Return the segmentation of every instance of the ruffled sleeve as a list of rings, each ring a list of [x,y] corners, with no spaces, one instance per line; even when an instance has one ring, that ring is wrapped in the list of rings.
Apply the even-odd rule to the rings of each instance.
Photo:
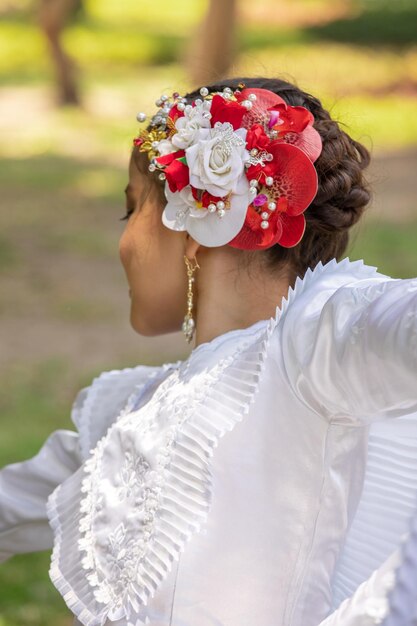
[[[417,411],[417,279],[393,279],[380,274],[368,277],[346,272],[342,275],[345,282],[341,285],[336,271],[331,276],[324,273],[311,290],[307,290],[296,299],[282,322],[282,347],[285,366],[289,381],[296,395],[314,411],[331,422],[364,425],[378,418],[396,417]],[[355,263],[349,266],[353,271]]]
[[[30,459],[23,462],[8,465],[0,471],[0,561],[4,561],[15,554],[45,550],[52,547],[53,539],[52,531],[47,522],[46,503],[49,494],[62,482],[77,469],[80,464],[79,442],[77,433],[67,430],[57,430],[50,435],[38,453]]]
[[[399,547],[376,569],[375,569],[369,578],[360,584],[354,593],[343,601],[337,610],[333,611],[319,626],[375,626],[382,623],[384,619],[388,616],[390,608],[389,599],[389,594],[395,583],[396,571],[401,561],[401,547]]]
[[[36,455],[27,460],[5,466],[0,472],[0,561],[4,561],[15,554],[45,550],[53,548],[53,531],[48,521],[46,505],[49,496],[59,485],[63,483],[79,469],[88,455],[89,450],[106,431],[110,425],[130,402],[137,401],[159,374],[167,370],[173,364],[167,364],[161,367],[140,366],[104,372],[94,379],[91,384],[78,392],[71,409],[71,418],[78,431],[59,429],[52,433]]]

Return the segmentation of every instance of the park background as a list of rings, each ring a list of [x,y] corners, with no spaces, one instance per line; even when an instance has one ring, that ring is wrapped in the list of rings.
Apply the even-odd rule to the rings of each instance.
[[[130,328],[128,288],[118,256],[118,240],[126,222],[120,221],[125,212],[124,190],[132,139],[139,128],[136,118],[137,111],[154,112],[154,101],[161,93],[184,92],[221,75],[262,75],[283,77],[319,97],[342,127],[372,150],[373,162],[368,174],[375,196],[364,220],[355,228],[347,255],[352,259],[361,258],[393,277],[417,276],[417,30],[417,2],[413,0],[183,0],[148,2],[140,0],[50,0],[30,1],[0,0],[0,333],[0,466],[34,456],[52,430],[73,427],[69,411],[76,392],[102,371],[187,357],[189,350],[181,333],[143,339]],[[62,599],[48,578],[49,552],[14,557],[0,567],[0,626],[70,626],[73,621]]]

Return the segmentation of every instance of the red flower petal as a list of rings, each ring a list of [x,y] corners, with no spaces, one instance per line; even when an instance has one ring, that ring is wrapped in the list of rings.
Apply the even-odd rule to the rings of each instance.
[[[284,247],[293,247],[299,243],[302,238],[305,231],[306,223],[304,214],[293,216],[286,214],[281,214],[282,234],[277,243]]]
[[[268,248],[275,244],[282,235],[282,230],[281,215],[277,212],[271,215],[269,221],[269,227],[263,230],[260,225],[262,220],[259,213],[250,204],[244,224],[239,233],[227,244],[233,247],[241,249],[254,250],[259,250]]]
[[[257,148],[260,150],[266,150],[271,141],[269,137],[266,134],[263,126],[259,124],[255,124],[247,131],[246,140],[246,148],[249,150],[253,148]]]
[[[298,133],[302,132],[307,126],[313,124],[314,120],[314,117],[310,111],[304,107],[298,106],[285,106],[281,104],[278,104],[268,108],[269,111],[277,111],[279,115],[277,124],[272,127],[280,133],[290,131]]]
[[[253,93],[258,97],[252,104],[252,108],[248,111],[246,111],[243,120],[243,126],[249,128],[254,124],[261,124],[267,127],[267,123],[270,115],[267,108],[280,103],[287,106],[284,100],[279,96],[273,92],[267,89],[255,88],[245,88],[236,96],[239,102],[248,99],[249,94]]]
[[[174,104],[169,111],[168,115],[174,122],[179,118],[184,116],[185,115],[184,111],[180,111],[177,106],[177,104]]]
[[[225,201],[225,197],[215,196],[206,191],[203,191],[201,199],[202,205],[202,206],[207,208],[210,203],[214,203],[215,204],[219,201]]]
[[[242,119],[245,114],[246,109],[236,101],[226,100],[220,95],[217,94],[213,96],[210,110],[211,116],[210,123],[213,128],[216,121],[225,122],[230,122],[235,130],[242,126]]]
[[[168,165],[174,160],[185,156],[185,150],[182,149],[175,152],[172,152],[167,154],[163,156],[157,157],[156,158],[157,163],[163,165]]]
[[[290,132],[279,138],[277,141],[281,141],[295,146],[303,150],[312,162],[315,162],[321,153],[322,149],[322,140],[320,135],[316,129],[315,129],[309,124],[302,133],[294,133]]]
[[[278,199],[283,195],[288,201],[288,207],[287,211],[288,215],[297,215],[303,212],[309,205],[317,193],[318,185],[318,181],[316,169],[310,160],[302,150],[292,145],[289,145],[283,142],[275,141],[270,144],[269,152],[273,154],[274,158],[268,165],[274,168],[274,183],[271,188],[271,195]]]
[[[175,158],[164,170],[169,187],[172,192],[176,192],[179,191],[189,184],[189,169],[187,165],[181,161]]]

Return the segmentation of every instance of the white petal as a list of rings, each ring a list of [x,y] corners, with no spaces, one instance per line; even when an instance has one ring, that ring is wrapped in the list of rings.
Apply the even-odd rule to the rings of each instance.
[[[231,206],[222,218],[218,217],[217,213],[207,213],[206,219],[193,219],[190,215],[186,219],[186,228],[189,234],[197,241],[201,244],[210,247],[225,245],[235,237],[241,229],[244,223],[248,207],[251,201],[248,191],[244,194],[231,194]]]
[[[200,208],[195,205],[195,206],[190,208],[189,213],[190,217],[191,217],[199,219],[204,218],[207,216],[208,212],[207,208]]]
[[[162,215],[162,221],[165,226],[173,230],[178,230],[182,231],[186,230],[186,220],[190,207],[194,207],[195,205],[190,186],[186,187],[179,192],[172,192],[167,182],[164,189],[167,202]],[[178,216],[178,211],[184,211],[184,217]]]

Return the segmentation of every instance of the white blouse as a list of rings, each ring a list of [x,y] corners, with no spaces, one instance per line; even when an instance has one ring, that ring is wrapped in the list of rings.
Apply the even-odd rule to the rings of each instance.
[[[76,626],[311,626],[341,626],[379,624],[388,611],[387,594],[395,582],[394,572],[401,560],[400,546],[409,535],[410,521],[417,508],[417,279],[393,279],[358,261],[342,260],[319,265],[297,282],[269,320],[262,320],[245,329],[230,331],[196,347],[186,360],[155,367],[144,366],[104,372],[78,393],[71,415],[78,432],[57,429],[34,458],[5,467],[0,473],[0,560],[17,553],[53,548],[50,578],[75,616]]]

